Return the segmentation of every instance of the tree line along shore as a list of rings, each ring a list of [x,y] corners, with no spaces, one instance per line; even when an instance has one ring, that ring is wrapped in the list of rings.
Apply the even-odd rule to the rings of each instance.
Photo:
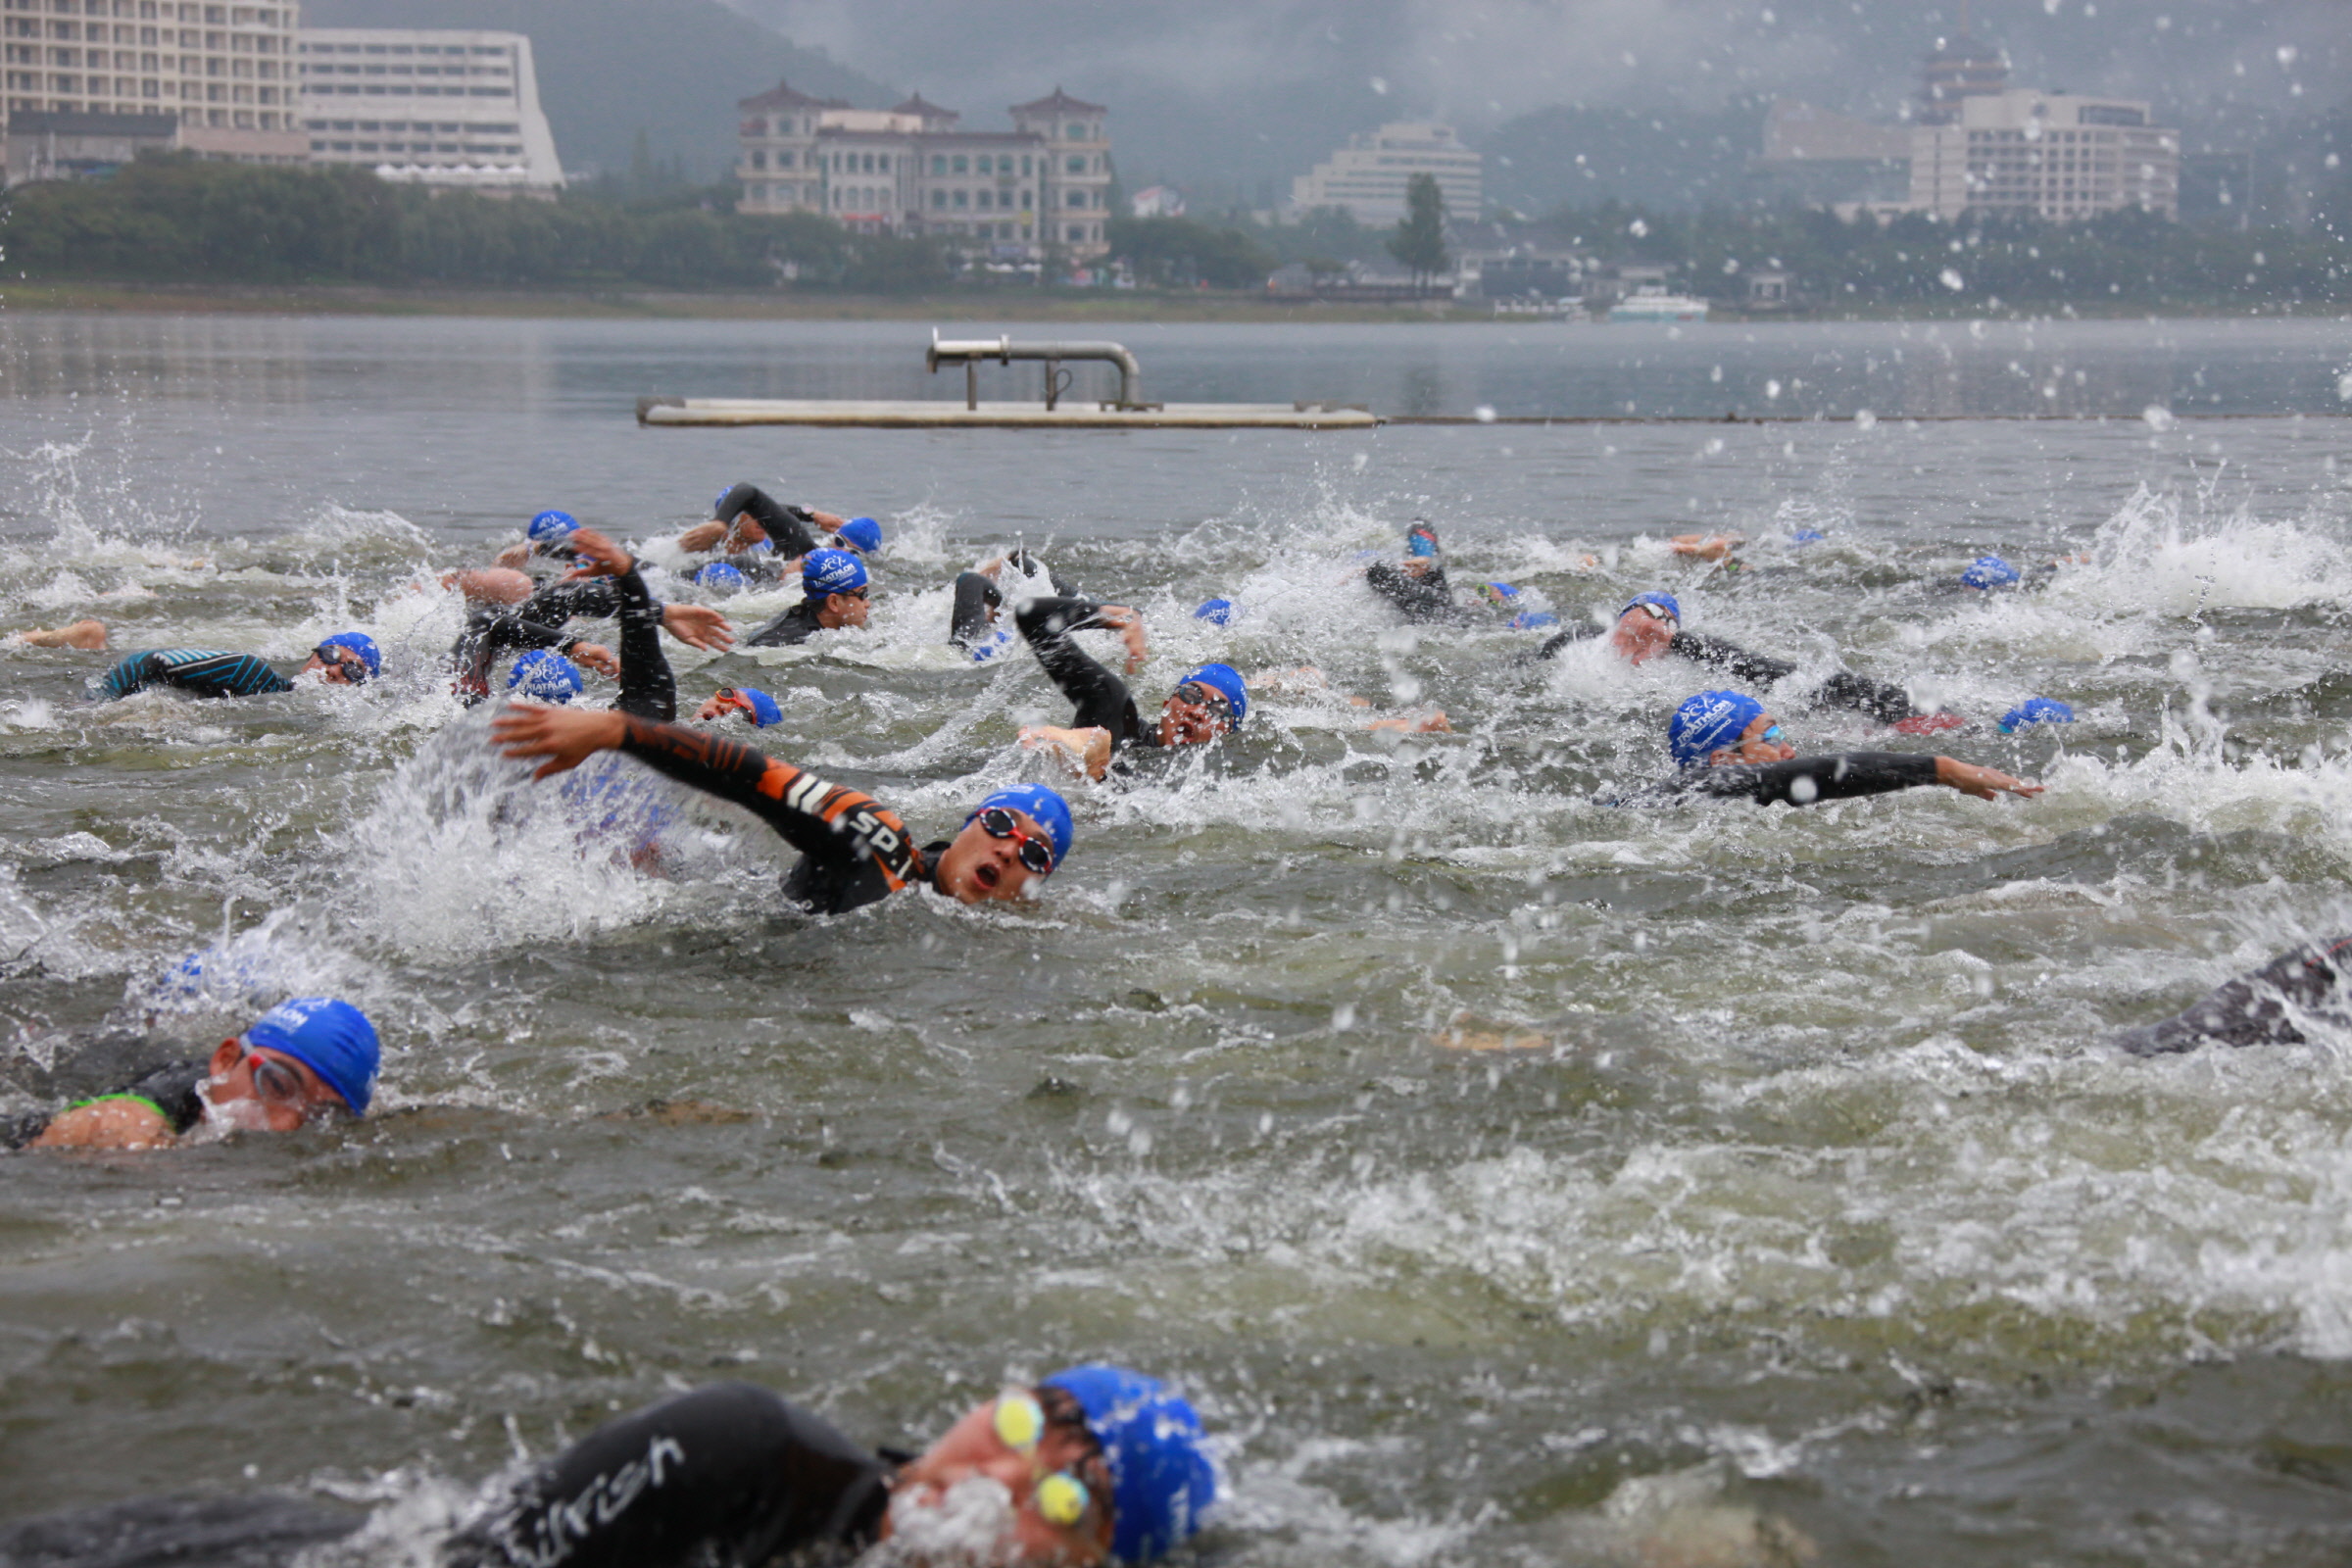
[[[1282,227],[1167,218],[1114,220],[1110,236],[1137,288],[1075,287],[974,267],[937,239],[856,232],[821,215],[742,216],[729,209],[726,189],[681,188],[645,196],[590,189],[547,201],[499,199],[387,183],[366,170],[275,168],[146,158],[100,181],[27,184],[5,192],[6,305],[16,308],[296,309],[658,316],[889,317],[931,314],[941,297],[1038,319],[1404,319],[1491,315],[1485,300],[1433,300],[1400,307],[1273,299],[1265,277],[1287,262],[1334,268],[1389,237],[1330,214]],[[1793,279],[1797,317],[2328,313],[2352,304],[2352,251],[2328,214],[2308,230],[2189,228],[2132,211],[2072,223],[1845,220],[1819,210],[1655,212],[1603,203],[1513,227],[1516,242],[1574,250],[1599,266],[1666,266],[1682,292],[1719,295],[1737,314],[1742,272],[1769,268]]]

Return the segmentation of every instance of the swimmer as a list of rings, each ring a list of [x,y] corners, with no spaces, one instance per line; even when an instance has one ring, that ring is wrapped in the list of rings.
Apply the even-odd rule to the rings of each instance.
[[[1055,595],[1065,598],[1082,597],[1076,589],[1024,550],[1014,550],[958,574],[954,584],[949,641],[969,653],[975,662],[988,661],[1009,644],[1010,636],[998,625],[999,612],[1004,602],[1000,580],[1004,566],[1013,564],[1025,577],[1044,572]]]
[[[570,514],[558,510],[548,510],[535,514],[526,526],[524,539],[502,550],[493,561],[499,568],[524,570],[539,561],[568,564],[572,558],[571,536],[582,526]]]
[[[439,583],[443,591],[458,591],[468,604],[478,606],[492,605],[509,606],[522,603],[531,597],[536,587],[534,579],[519,569],[492,566],[449,571],[440,575]]]
[[[2005,590],[2036,590],[2047,587],[2064,564],[2081,564],[2089,558],[2082,556],[2038,564],[2021,569],[1997,555],[1986,555],[1977,559],[1956,577],[1937,579],[1929,584],[1930,592],[1941,594],[1988,594]]]
[[[92,696],[99,701],[119,700],[149,689],[168,688],[206,698],[229,698],[292,692],[296,685],[254,656],[224,651],[182,648],[131,654],[91,682]],[[364,633],[344,632],[319,641],[297,673],[329,685],[363,685],[380,673],[381,658],[375,642]]]
[[[2119,1032],[2109,1043],[2135,1055],[2181,1054],[2207,1045],[2247,1046],[2309,1043],[2300,1025],[2309,1022],[2337,1030],[2352,1028],[2352,994],[2347,994],[2347,975],[2352,973],[2352,936],[2338,936],[2289,951],[2251,974],[2227,982],[2173,1017]]]
[[[825,543],[816,536],[819,531],[833,536],[833,543],[868,556],[880,549],[882,535],[878,522],[869,517],[846,518],[834,514],[791,504],[778,503],[747,480],[728,488],[713,503],[712,520],[687,530],[675,542],[686,553],[717,552],[749,576],[780,577],[791,569],[791,564]]]
[[[512,649],[548,650],[623,683],[622,706],[628,710],[666,720],[675,714],[674,684],[656,630],[665,630],[690,646],[723,653],[735,639],[722,613],[711,607],[678,604],[661,605],[653,601],[632,556],[599,531],[575,528],[566,538],[577,565],[564,580],[540,589],[516,607],[476,610],[452,653],[458,666],[457,692],[469,705],[489,695],[488,673],[500,655]],[[564,629],[574,618],[616,618],[620,624],[621,657],[616,661],[608,649]]]
[[[781,721],[781,708],[768,693],[757,689],[727,686],[721,688],[702,704],[696,715],[700,721],[719,720],[732,713],[741,713],[754,728],[763,728]]]
[[[496,716],[490,740],[510,758],[546,760],[533,776],[542,779],[573,768],[602,751],[619,752],[677,781],[747,808],[803,853],[784,882],[785,898],[813,913],[842,913],[917,885],[965,904],[1033,898],[1069,853],[1074,828],[1067,805],[1056,792],[1032,784],[1000,790],[980,802],[954,838],[916,848],[898,814],[860,792],[828,783],[803,769],[710,733],[618,712],[516,705]]]
[[[710,1384],[609,1421],[510,1486],[503,1497],[439,1544],[431,1559],[447,1568],[753,1568],[774,1562],[838,1562],[882,1544],[881,1560],[915,1568],[1077,1568],[1152,1562],[1181,1545],[1199,1530],[1218,1492],[1200,1418],[1187,1400],[1159,1380],[1118,1366],[1074,1366],[973,1406],[919,1455],[862,1449],[825,1419],[748,1383]],[[109,1562],[167,1562],[188,1554],[188,1541],[157,1539],[134,1503],[0,1527],[0,1561],[30,1560],[42,1539],[103,1539]],[[322,1543],[357,1532],[362,1522],[258,1499],[246,1510],[219,1509],[207,1518],[207,1548],[247,1545],[232,1539],[243,1511],[257,1530]]]
[[[108,633],[103,621],[86,617],[59,628],[51,629],[34,629],[13,634],[8,640],[20,646],[46,648],[69,648],[86,652],[105,651],[108,646]]]
[[[743,640],[750,647],[795,646],[807,641],[821,630],[865,627],[870,610],[869,576],[858,556],[847,551],[820,548],[810,551],[802,561],[803,599]]]
[[[0,1122],[0,1148],[45,1150],[145,1150],[177,1147],[194,1141],[200,1129],[287,1132],[329,1116],[366,1114],[381,1057],[376,1031],[361,1009],[339,999],[306,998],[284,1002],[254,1021],[241,1035],[222,1041],[207,1059],[154,1059],[169,1051],[137,1037],[101,1040],[66,1070],[87,1076],[111,1056],[121,1063],[114,1087],[60,1109]]]
[[[1794,672],[1796,664],[1754,653],[1721,639],[1683,631],[1679,602],[1671,593],[1650,590],[1637,595],[1622,608],[1607,632],[1586,625],[1559,632],[1536,650],[1530,659],[1551,659],[1573,644],[1605,635],[1610,650],[1637,667],[1652,659],[1672,654],[1761,685],[1771,685]],[[1813,703],[1855,710],[1907,734],[1922,734],[1959,727],[1966,720],[1948,711],[1922,712],[1900,686],[1838,670],[1809,696]]]
[[[1745,536],[1736,532],[1703,534],[1692,532],[1673,536],[1669,541],[1670,552],[1678,556],[1708,561],[1720,564],[1730,564],[1735,551],[1746,542]]]
[[[2042,794],[2042,786],[1946,757],[1871,752],[1799,758],[1776,721],[1756,700],[1741,693],[1720,690],[1698,693],[1680,706],[1669,722],[1669,746],[1679,773],[1616,803],[1626,805],[1652,805],[1686,797],[1744,798],[1758,805],[1786,804],[1797,806],[1882,794],[1919,786],[1941,785],[1986,801],[2003,792],[2029,798]]]
[[[1169,748],[1208,743],[1239,728],[1250,707],[1246,680],[1227,663],[1204,663],[1182,677],[1164,703],[1156,724],[1145,727],[1125,682],[1081,650],[1068,633],[1098,627],[1119,631],[1127,646],[1129,674],[1141,668],[1147,650],[1143,618],[1128,606],[1095,606],[1077,598],[1034,598],[1017,609],[1014,620],[1049,676],[1076,708],[1071,726],[1027,726],[1019,734],[1024,747],[1056,749],[1096,780],[1105,776],[1117,752],[1133,747]]]
[[[1389,600],[1408,621],[1430,621],[1458,617],[1461,612],[1452,598],[1435,530],[1426,520],[1416,519],[1406,533],[1406,559],[1401,563],[1375,562],[1364,569],[1364,581],[1374,592]]]

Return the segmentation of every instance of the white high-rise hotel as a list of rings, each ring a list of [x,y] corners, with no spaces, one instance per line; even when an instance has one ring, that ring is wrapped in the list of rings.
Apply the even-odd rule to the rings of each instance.
[[[159,117],[176,117],[176,144],[208,155],[263,162],[304,163],[309,150],[296,108],[295,40],[299,8],[288,4],[219,4],[193,0],[0,0],[0,45],[4,45],[6,102],[14,134],[24,136],[30,126],[76,126],[101,116],[134,137],[156,135],[141,121],[161,125],[160,135],[172,137],[175,128]]]
[[[312,162],[361,165],[391,180],[460,188],[551,191],[564,183],[553,137],[539,101],[530,39],[520,33],[443,29],[304,28],[299,38],[300,105]]]
[[[769,92],[740,101],[738,178],[745,190],[737,209],[747,214],[821,213],[865,231],[940,235],[1006,259],[1035,259],[1049,245],[1081,262],[1106,256],[1112,166],[1105,108],[1062,93],[1011,107],[1011,131],[958,130],[959,115],[915,96],[888,111],[868,111],[808,96],[781,83]]]

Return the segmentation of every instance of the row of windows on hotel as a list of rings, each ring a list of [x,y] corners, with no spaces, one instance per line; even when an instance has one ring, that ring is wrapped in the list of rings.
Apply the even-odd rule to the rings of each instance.
[[[1015,210],[1014,192],[982,188],[931,189],[928,206],[934,211],[962,210]],[[898,204],[895,186],[835,186],[831,187],[824,204],[839,212],[873,213],[887,210]],[[1066,206],[1072,211],[1108,206],[1107,193],[1073,189],[1066,192]],[[768,186],[770,200],[814,200],[819,189],[811,185],[804,198],[793,185]],[[1034,192],[1024,188],[1018,192],[1018,210],[1031,211]]]
[[[808,153],[806,167],[837,172],[892,173],[896,166],[900,172],[920,171],[921,155],[900,155],[894,167],[894,154],[834,151]],[[930,173],[935,176],[972,173],[1016,176],[1015,154],[993,155],[930,154]],[[1076,175],[1102,172],[1099,158],[1092,161],[1084,155],[1069,155],[1063,164],[1066,174]],[[1025,154],[1018,157],[1017,176],[1047,172],[1050,161],[1046,156]],[[773,168],[796,168],[795,153],[788,148],[772,152]],[[755,147],[751,153],[750,166],[755,169],[770,168],[770,151]]]
[[[356,132],[372,140],[312,139],[312,152],[390,153],[522,157],[525,150],[520,141],[492,143],[469,140],[379,139],[387,135],[396,138],[520,136],[520,125],[514,123],[483,123],[374,122],[312,120],[306,124],[314,139]]]
[[[218,26],[257,26],[273,28],[291,24],[291,16],[278,8],[172,3],[169,0],[0,0],[0,10],[15,12],[48,12],[61,16],[76,15],[147,21],[169,21]]]
[[[771,122],[755,119],[744,123],[742,133],[748,136],[774,135],[816,134],[819,127],[817,117],[808,117],[797,121],[790,116]],[[1066,140],[1087,141],[1100,135],[1100,127],[1072,121],[1064,128]],[[1042,127],[1050,135],[1052,126]]]

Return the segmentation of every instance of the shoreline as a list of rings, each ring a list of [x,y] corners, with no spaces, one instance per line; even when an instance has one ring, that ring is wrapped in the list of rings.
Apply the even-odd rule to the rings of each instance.
[[[1452,305],[1394,306],[1341,302],[1280,302],[1242,295],[959,293],[900,296],[869,296],[634,289],[577,290],[301,285],[168,284],[19,281],[0,286],[0,319],[13,313],[421,317],[673,320],[862,320],[1288,324],[1474,323],[1549,328],[1611,324],[1494,315],[1489,308]],[[2214,307],[2102,307],[2090,310],[2061,306],[2053,311],[1881,310],[1756,315],[1718,311],[1708,325],[1785,322],[2111,319],[2348,319],[2342,308],[2248,310]]]

